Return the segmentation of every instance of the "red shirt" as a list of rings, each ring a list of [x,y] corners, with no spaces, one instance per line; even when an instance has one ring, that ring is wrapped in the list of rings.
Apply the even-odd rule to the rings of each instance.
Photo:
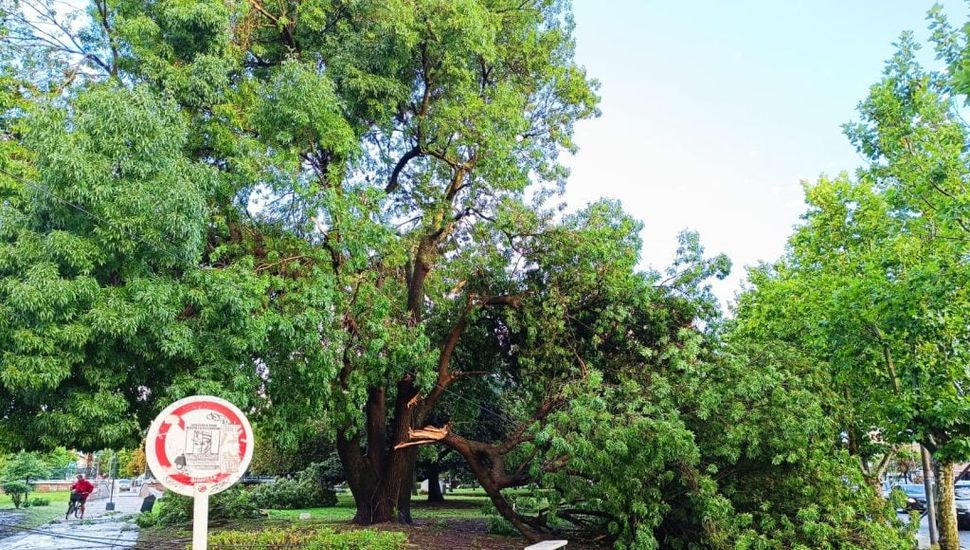
[[[92,483],[85,479],[82,479],[75,482],[71,487],[71,491],[76,492],[84,496],[87,496],[94,491],[94,487]]]

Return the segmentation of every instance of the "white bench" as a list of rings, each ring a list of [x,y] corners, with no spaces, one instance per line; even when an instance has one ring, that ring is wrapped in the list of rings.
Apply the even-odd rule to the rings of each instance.
[[[553,550],[565,547],[569,541],[563,540],[547,540],[532,545],[525,548],[525,550]]]

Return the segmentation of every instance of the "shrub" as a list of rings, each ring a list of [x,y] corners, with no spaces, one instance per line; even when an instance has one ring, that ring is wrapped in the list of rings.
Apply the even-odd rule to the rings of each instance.
[[[314,463],[300,473],[297,479],[284,479],[278,478],[275,482],[257,487],[253,492],[254,503],[261,508],[292,509],[332,506],[338,502],[333,487],[331,467],[325,463]]]
[[[189,522],[192,514],[192,499],[172,492],[166,492],[156,503],[156,511],[152,513],[157,517],[157,522],[163,525],[186,524]]]
[[[361,530],[338,532],[326,528],[318,530],[306,531],[271,529],[257,532],[237,531],[225,531],[209,535],[209,545],[213,550],[228,549],[248,546],[253,547],[291,546],[304,548],[308,550],[398,550],[404,548],[407,542],[406,534],[399,532]]]
[[[28,483],[21,481],[5,481],[2,486],[4,493],[10,496],[15,508],[20,508],[21,506],[28,507],[30,503],[24,499],[33,488]]]
[[[241,485],[236,485],[228,490],[214,496],[210,501],[209,517],[215,519],[243,519],[259,517],[259,508],[256,504],[252,492],[245,489]]]
[[[135,517],[135,522],[138,527],[143,528],[147,528],[152,527],[158,524],[159,522],[158,516],[152,512],[144,512]]]
[[[513,524],[501,516],[499,515],[490,515],[486,517],[486,528],[489,534],[504,536],[518,536],[521,534]]]
[[[227,519],[242,519],[259,517],[259,512],[254,500],[252,493],[237,485],[210,498],[209,516],[210,520]],[[157,522],[163,525],[184,524],[189,523],[192,516],[192,499],[172,492],[168,492],[158,501]]]
[[[46,498],[39,497],[35,497],[30,500],[30,506],[46,506],[50,505],[50,500]]]
[[[405,534],[400,532],[365,530],[357,530],[339,533],[331,531],[322,531],[307,541],[306,550],[397,550],[405,547],[407,543],[407,538]]]

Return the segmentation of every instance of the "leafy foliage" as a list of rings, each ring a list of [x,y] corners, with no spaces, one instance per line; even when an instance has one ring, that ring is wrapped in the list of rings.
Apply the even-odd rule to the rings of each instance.
[[[23,481],[15,480],[11,480],[2,482],[3,492],[10,496],[15,508],[20,508],[27,500],[29,494],[32,489],[31,485]]]
[[[314,463],[298,474],[297,479],[277,478],[274,482],[260,485],[251,492],[252,500],[257,507],[268,509],[293,509],[332,506],[338,502],[333,487],[335,482],[329,468],[332,464],[322,463]]]
[[[22,480],[27,483],[32,479],[41,479],[45,477],[49,474],[49,469],[47,465],[39,455],[35,453],[21,451],[8,459],[4,464],[0,477],[5,480]]]
[[[8,61],[0,89],[0,128],[13,137],[0,147],[0,401],[5,412],[0,441],[5,448],[134,448],[150,419],[170,401],[194,393],[220,394],[249,411],[277,450],[260,459],[266,471],[301,467],[291,455],[315,437],[334,442],[357,504],[357,522],[409,519],[409,491],[421,444],[436,443],[461,456],[505,520],[533,538],[552,531],[612,540],[619,548],[909,548],[907,535],[857,467],[889,447],[868,434],[878,427],[890,442],[931,439],[940,457],[955,458],[966,449],[963,381],[966,291],[964,131],[951,112],[946,80],[920,70],[906,39],[848,133],[873,166],[856,179],[825,180],[807,191],[812,208],[783,263],[751,273],[755,290],[742,298],[736,323],[721,318],[709,282],[728,275],[729,259],[705,256],[698,234],[683,233],[675,262],[665,273],[639,270],[641,224],[608,200],[566,214],[554,202],[568,175],[560,155],[574,151],[573,126],[597,113],[596,84],[575,61],[569,3],[564,0],[256,3],[119,1],[101,4],[69,52],[30,41],[30,20],[11,20],[12,47],[46,53],[45,80],[72,67],[84,69],[50,96],[20,94],[21,67]],[[295,506],[331,500],[333,464],[249,493],[235,489],[214,497],[212,517],[249,517],[258,499]],[[161,522],[187,522],[188,499],[168,495],[158,504]],[[938,22],[940,55],[950,55],[955,35]],[[540,488],[530,497],[511,497],[508,490],[532,484]],[[385,544],[381,535],[362,535],[356,545]],[[899,369],[887,375],[886,341]],[[930,396],[932,407],[909,406]]]
[[[927,70],[917,60],[918,45],[910,33],[903,33],[882,77],[859,107],[860,121],[845,126],[846,135],[869,164],[853,177],[843,174],[804,186],[809,209],[781,261],[751,272],[752,290],[740,298],[737,331],[753,341],[777,342],[826,368],[832,388],[826,407],[841,429],[834,443],[852,455],[869,482],[875,485],[899,444],[920,443],[944,466],[970,457],[970,402],[964,390],[970,382],[967,366],[968,316],[970,190],[966,186],[970,165],[967,158],[968,128],[955,106],[952,83],[946,72]],[[965,34],[953,30],[935,7],[929,14],[938,57],[950,66],[951,74],[959,74]],[[940,509],[944,548],[958,546],[952,503],[943,502]]]
[[[259,517],[259,510],[250,491],[238,485],[210,497],[209,520],[232,519],[251,519]],[[146,525],[157,523],[163,525],[185,525],[191,522],[193,506],[193,499],[171,492],[167,492],[156,503],[156,509],[150,514],[141,514],[141,522]]]
[[[210,536],[209,543],[214,549],[244,546],[281,546],[292,545],[313,550],[324,550],[337,548],[349,550],[397,550],[406,547],[407,538],[404,533],[389,531],[359,530],[336,532],[330,529],[318,529],[310,531],[282,530],[277,529],[253,532],[239,531],[221,531]]]

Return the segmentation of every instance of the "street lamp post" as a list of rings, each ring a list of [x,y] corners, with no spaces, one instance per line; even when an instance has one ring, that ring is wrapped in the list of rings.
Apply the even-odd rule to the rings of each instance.
[[[112,456],[111,460],[109,464],[109,476],[110,484],[109,501],[106,505],[106,511],[115,511],[115,504],[113,501],[113,495],[115,482],[117,463],[117,456]]]

